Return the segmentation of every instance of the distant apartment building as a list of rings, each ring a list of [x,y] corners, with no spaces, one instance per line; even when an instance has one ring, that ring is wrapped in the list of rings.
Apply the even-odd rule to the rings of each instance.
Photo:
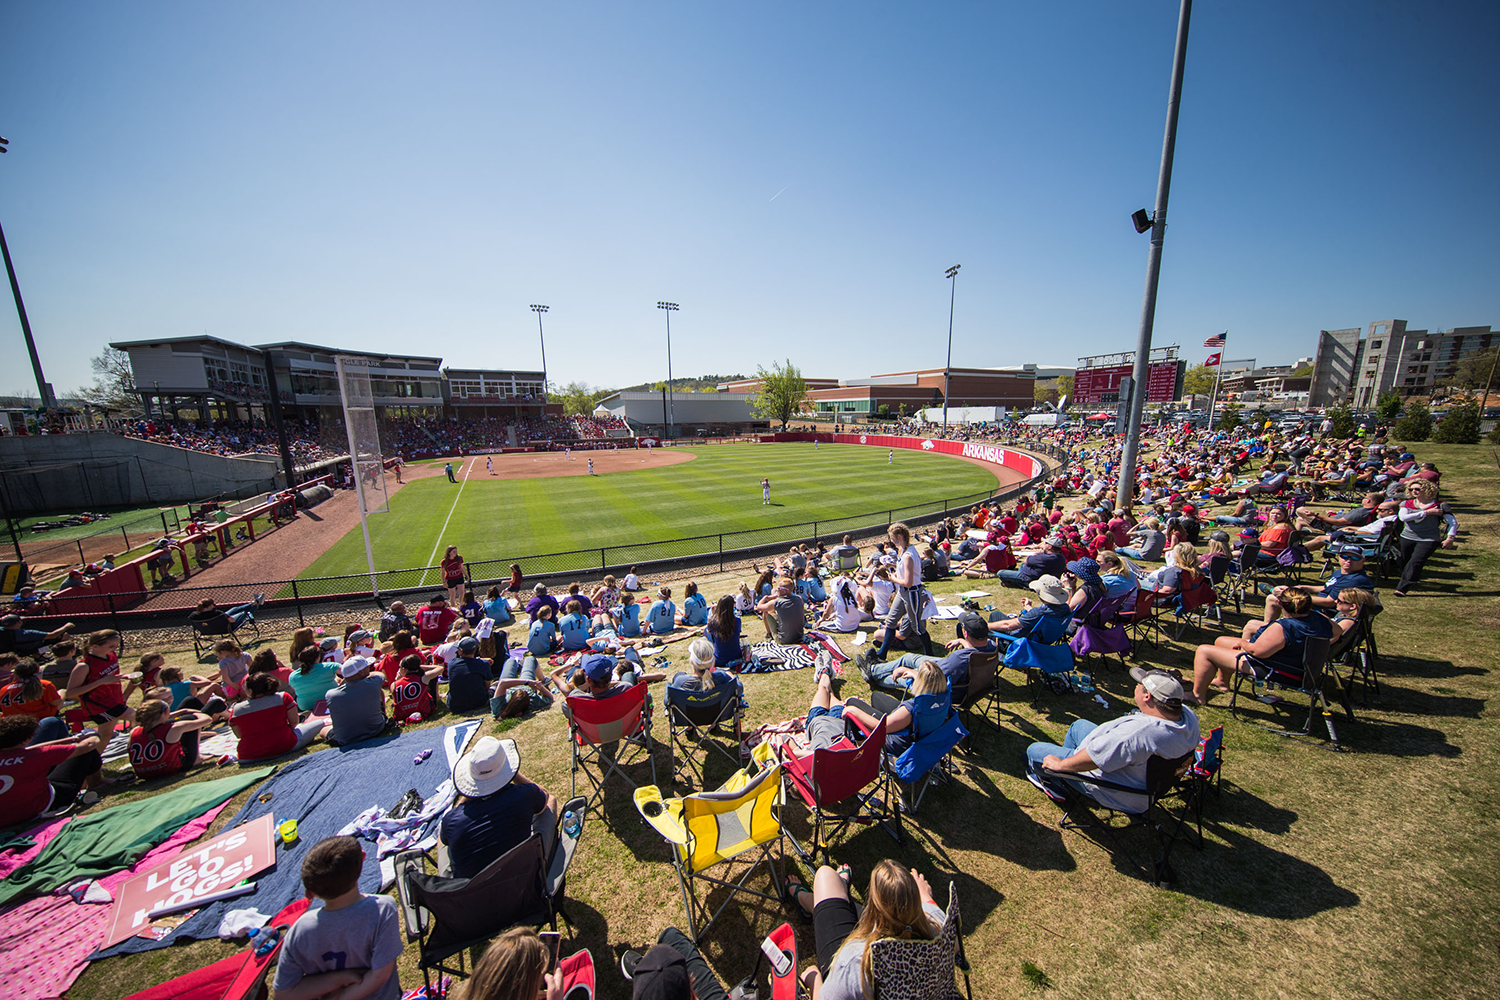
[[[1460,327],[1447,331],[1408,330],[1405,320],[1372,321],[1366,332],[1356,328],[1320,332],[1310,392],[1310,405],[1327,406],[1346,401],[1359,409],[1373,407],[1384,393],[1394,391],[1403,396],[1428,395],[1451,378],[1462,360],[1499,342],[1489,326]]]

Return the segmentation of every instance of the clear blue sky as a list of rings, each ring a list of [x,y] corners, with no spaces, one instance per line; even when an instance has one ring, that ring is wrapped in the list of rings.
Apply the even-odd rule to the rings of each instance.
[[[1148,249],[1127,216],[1154,201],[1177,4],[1137,3],[473,3],[9,3],[0,8],[0,130],[13,145],[0,164],[0,209],[48,377],[61,392],[89,381],[88,359],[110,340],[209,334],[248,343],[292,340],[437,355],[458,366],[537,366],[534,302],[545,302],[552,378],[615,386],[664,376],[661,299],[675,299],[673,373],[753,372],[757,364],[788,356],[809,375],[847,377],[942,363],[950,294],[943,269],[961,262],[954,333],[956,364],[1059,363],[1134,346]],[[1281,363],[1312,352],[1317,331],[1396,317],[1425,328],[1500,323],[1500,4],[1372,3],[1199,3],[1193,22],[1155,339],[1201,361],[1203,336],[1228,328],[1231,355]],[[6,393],[30,387],[18,324],[7,300],[0,307]]]

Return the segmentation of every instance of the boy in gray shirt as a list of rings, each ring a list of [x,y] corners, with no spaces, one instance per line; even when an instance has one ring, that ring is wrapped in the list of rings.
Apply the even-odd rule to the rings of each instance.
[[[274,1000],[313,1000],[333,994],[382,1000],[398,1000],[402,992],[395,965],[404,947],[397,905],[391,897],[362,895],[358,885],[365,853],[353,837],[331,837],[311,847],[300,869],[307,893],[323,901],[323,906],[307,910],[286,934],[279,953],[274,981]]]

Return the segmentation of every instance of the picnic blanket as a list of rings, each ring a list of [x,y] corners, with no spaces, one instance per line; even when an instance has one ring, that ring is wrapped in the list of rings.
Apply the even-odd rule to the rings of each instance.
[[[190,783],[159,795],[127,801],[72,820],[31,860],[0,881],[0,905],[49,892],[66,883],[109,875],[138,861],[145,853],[211,807],[220,804],[273,771],[269,767],[211,781]]]
[[[39,822],[14,828],[0,844],[0,880],[38,855],[48,842],[52,840],[73,817],[69,815],[46,819]]]
[[[340,831],[373,805],[391,806],[412,788],[426,800],[451,776],[451,761],[479,728],[481,720],[476,718],[445,728],[421,729],[312,753],[292,761],[259,788],[257,793],[228,824],[232,827],[269,813],[276,819],[297,819],[299,840],[279,850],[278,864],[258,877],[254,893],[212,903],[158,941],[137,937],[96,953],[92,958],[137,953],[189,940],[215,937],[221,920],[229,910],[249,907],[271,914],[304,894],[299,867],[308,847]],[[378,893],[384,881],[375,849],[369,849],[359,885],[365,893]],[[419,764],[414,761],[426,750],[434,751]]]
[[[35,1000],[58,996],[67,990],[88,965],[88,956],[106,938],[113,906],[76,902],[68,895],[49,895],[26,900],[0,915],[0,978],[7,1000]],[[207,830],[224,806],[220,802],[176,830],[169,838],[142,856],[132,867],[105,876],[98,881],[111,894],[128,879],[165,861],[169,861]]]
[[[834,639],[819,632],[807,632],[805,638],[809,641],[803,644],[783,645],[767,640],[756,643],[751,647],[752,661],[742,668],[741,672],[750,674],[803,669],[813,666],[820,650],[827,650],[837,666],[848,659]]]

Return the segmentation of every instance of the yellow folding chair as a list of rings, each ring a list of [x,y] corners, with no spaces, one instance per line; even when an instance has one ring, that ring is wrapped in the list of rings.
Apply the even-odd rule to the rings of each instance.
[[[634,794],[635,806],[648,823],[669,842],[689,925],[689,933],[696,944],[724,909],[742,892],[778,903],[782,902],[776,856],[783,854],[781,811],[783,800],[782,770],[768,743],[762,743],[753,750],[751,764],[739,771],[717,790],[664,800],[657,785],[641,787]],[[745,884],[763,862],[769,868],[772,892],[751,889]],[[743,861],[747,866],[736,880],[730,870],[721,877],[708,874],[709,870]],[[709,916],[711,886],[727,887],[729,894]],[[698,885],[707,882],[700,900]]]

